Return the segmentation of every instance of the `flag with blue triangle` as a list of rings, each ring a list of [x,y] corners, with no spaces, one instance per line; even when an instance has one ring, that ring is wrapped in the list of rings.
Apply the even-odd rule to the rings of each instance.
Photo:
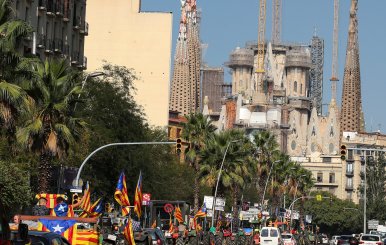
[[[76,222],[76,220],[59,220],[43,219],[39,219],[39,223],[40,222],[50,231],[58,234],[62,234],[63,233],[68,229],[73,226]]]

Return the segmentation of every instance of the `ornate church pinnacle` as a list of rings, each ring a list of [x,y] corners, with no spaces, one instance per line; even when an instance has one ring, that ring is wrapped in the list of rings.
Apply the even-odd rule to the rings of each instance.
[[[347,131],[354,132],[358,132],[363,131],[363,123],[361,95],[360,63],[359,54],[358,31],[358,21],[357,16],[358,4],[358,0],[352,0],[351,2],[349,27],[348,34],[349,34],[348,38],[346,54],[346,60],[344,72],[342,99],[341,124],[341,132]]]

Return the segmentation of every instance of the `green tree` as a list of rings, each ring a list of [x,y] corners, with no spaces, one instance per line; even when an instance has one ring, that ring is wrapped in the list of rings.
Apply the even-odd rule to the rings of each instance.
[[[362,231],[363,227],[363,221],[362,214],[359,208],[359,206],[351,201],[339,199],[327,192],[311,192],[309,196],[316,196],[318,193],[324,197],[330,197],[333,199],[327,198],[323,198],[322,201],[317,201],[316,198],[305,199],[304,204],[304,211],[306,215],[312,215],[312,223],[320,227],[320,231],[331,235],[340,234],[349,234],[358,233]]]
[[[253,165],[250,157],[252,148],[249,139],[245,136],[245,132],[243,130],[233,129],[232,130],[224,131],[214,135],[208,139],[206,145],[201,154],[202,164],[200,168],[201,178],[201,183],[208,185],[214,189],[216,185],[218,176],[223,159],[224,159],[224,163],[219,182],[219,195],[225,195],[225,190],[229,190],[232,197],[233,216],[237,217],[238,212],[237,203],[239,199],[241,190],[249,183],[252,177],[253,169]],[[225,152],[228,147],[227,155]]]
[[[80,99],[82,103],[78,103],[75,113],[77,117],[84,118],[88,125],[88,129],[82,136],[75,148],[71,149],[68,162],[71,166],[78,166],[87,157],[90,152],[103,145],[116,142],[137,142],[168,141],[166,130],[162,128],[153,128],[148,125],[141,107],[135,102],[134,98],[136,77],[133,70],[124,67],[106,63],[101,69],[106,75],[88,80],[84,87],[85,95],[81,95]],[[131,146],[121,146],[105,148],[94,155],[89,159],[82,172],[81,178],[90,182],[97,196],[104,196],[107,200],[114,201],[113,195],[120,172],[125,170],[129,196],[132,202],[139,173],[141,170],[143,175],[143,192],[152,194],[152,199],[168,199],[192,201],[191,196],[193,190],[192,183],[194,178],[190,167],[179,163],[177,157],[172,152],[171,146],[167,145],[133,145]]]
[[[186,155],[186,159],[189,164],[193,167],[195,173],[194,186],[194,209],[196,213],[199,208],[200,182],[200,165],[202,161],[200,157],[201,152],[203,149],[208,138],[213,134],[216,129],[209,118],[201,113],[197,113],[195,114],[191,114],[186,116],[187,122],[183,126],[182,137],[189,143],[189,147]]]
[[[0,206],[3,206],[5,213],[11,214],[20,211],[21,207],[25,207],[30,204],[31,196],[30,184],[29,179],[29,175],[28,171],[21,169],[18,164],[0,161],[0,170],[1,174],[0,183]]]
[[[48,192],[50,188],[52,162],[55,157],[62,158],[67,154],[69,148],[74,144],[77,137],[81,135],[83,129],[86,124],[79,118],[75,118],[72,113],[74,105],[81,91],[81,84],[80,73],[72,68],[65,59],[48,59],[44,62],[32,62],[27,66],[23,66],[30,74],[30,79],[23,81],[22,86],[33,99],[35,103],[33,108],[25,116],[25,120],[21,126],[17,129],[17,141],[27,149],[39,154],[40,158],[38,188],[38,192]]]
[[[258,179],[257,182],[257,189],[260,196],[260,203],[264,203],[263,196],[265,186],[269,176],[268,176],[274,162],[279,160],[279,156],[280,150],[279,152],[278,144],[276,138],[272,132],[268,131],[260,131],[252,136],[252,141],[254,145],[255,151],[254,149],[256,160],[256,166]]]
[[[11,0],[0,0],[0,31],[1,35],[0,42],[0,80],[8,80],[12,79],[13,75],[14,68],[17,64],[22,56],[22,55],[19,51],[19,47],[22,43],[22,39],[31,33],[32,33],[32,27],[28,25],[24,20],[14,19],[13,12],[11,5]]]
[[[367,199],[366,208],[368,220],[373,219],[380,220],[381,222],[386,221],[386,215],[384,211],[386,209],[386,205],[385,201],[386,197],[385,187],[386,179],[386,162],[384,154],[380,153],[379,157],[367,157],[366,167],[366,171],[367,193],[366,192]],[[363,195],[363,185],[360,189],[360,191]],[[363,180],[364,174],[362,171],[361,176]]]

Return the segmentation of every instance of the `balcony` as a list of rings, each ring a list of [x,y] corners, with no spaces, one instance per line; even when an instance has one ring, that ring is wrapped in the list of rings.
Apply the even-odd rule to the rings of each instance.
[[[64,22],[68,22],[69,21],[69,17],[71,12],[69,8],[69,4],[68,1],[65,0],[63,7],[63,20]]]
[[[43,48],[45,47],[45,43],[46,37],[44,34],[38,34],[37,41],[37,48]]]
[[[354,176],[354,171],[352,170],[346,170],[346,176],[352,176],[350,177]]]
[[[88,24],[85,20],[82,24],[80,31],[80,34],[87,35],[88,35],[89,24]]]
[[[47,4],[47,0],[39,0],[38,3],[38,10],[42,11],[46,11]]]
[[[63,50],[62,54],[67,55],[65,56],[70,56],[70,50],[69,45],[65,44],[63,46]]]
[[[51,0],[52,1],[47,1],[46,3],[47,13],[46,11],[47,16],[49,16],[54,17],[55,15],[55,2]]]
[[[85,70],[86,68],[87,70],[87,58],[85,55],[83,58],[83,62],[78,65],[77,67]]]
[[[73,53],[72,51],[71,60],[71,64],[74,65],[78,65],[79,63],[79,57],[80,55],[78,51],[74,51]]]
[[[57,17],[62,17],[64,13],[64,2],[61,0],[57,0],[56,3],[55,13]]]
[[[45,46],[45,52],[48,53],[53,53],[54,47],[54,41],[51,39],[46,39]]]
[[[54,39],[54,52],[57,53],[62,53],[63,49],[63,41],[60,39]]]
[[[82,24],[81,18],[82,17],[78,16],[74,18],[73,23],[73,28],[74,30],[78,30],[80,29]]]
[[[345,190],[348,191],[353,191],[354,187],[353,189],[353,185],[347,184],[346,183]]]

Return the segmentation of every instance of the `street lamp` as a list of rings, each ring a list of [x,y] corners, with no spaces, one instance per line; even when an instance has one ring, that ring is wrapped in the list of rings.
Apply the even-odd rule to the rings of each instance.
[[[293,213],[294,204],[293,202],[291,209],[291,214],[290,223],[290,227],[292,227]],[[296,200],[298,199],[295,199],[296,197],[297,192],[299,183],[299,181],[296,181],[295,191],[294,195],[294,199]],[[300,175],[299,178],[308,176],[304,174],[302,175]]]
[[[213,202],[212,206],[213,210],[212,219],[212,227],[214,223],[215,205],[216,201],[217,193],[219,182],[221,175],[222,171],[226,156],[228,149],[231,143],[235,143],[241,141],[239,140],[233,140],[235,141],[230,141],[227,145],[226,149],[224,153],[222,161],[218,175],[217,180]]]
[[[82,82],[81,91],[83,91],[83,89],[85,85],[85,84],[87,81],[87,79],[91,77],[91,78],[105,75],[105,73],[103,72],[95,71],[97,72],[88,73]],[[74,112],[76,109],[77,103],[75,103],[74,108]],[[81,94],[79,94],[78,96],[78,100],[80,98]]]
[[[270,169],[266,182],[262,198],[261,203],[262,212],[264,210],[263,205],[266,191],[270,177],[274,164],[279,163],[277,162],[281,162],[281,160],[277,160],[273,162],[270,168]]]

